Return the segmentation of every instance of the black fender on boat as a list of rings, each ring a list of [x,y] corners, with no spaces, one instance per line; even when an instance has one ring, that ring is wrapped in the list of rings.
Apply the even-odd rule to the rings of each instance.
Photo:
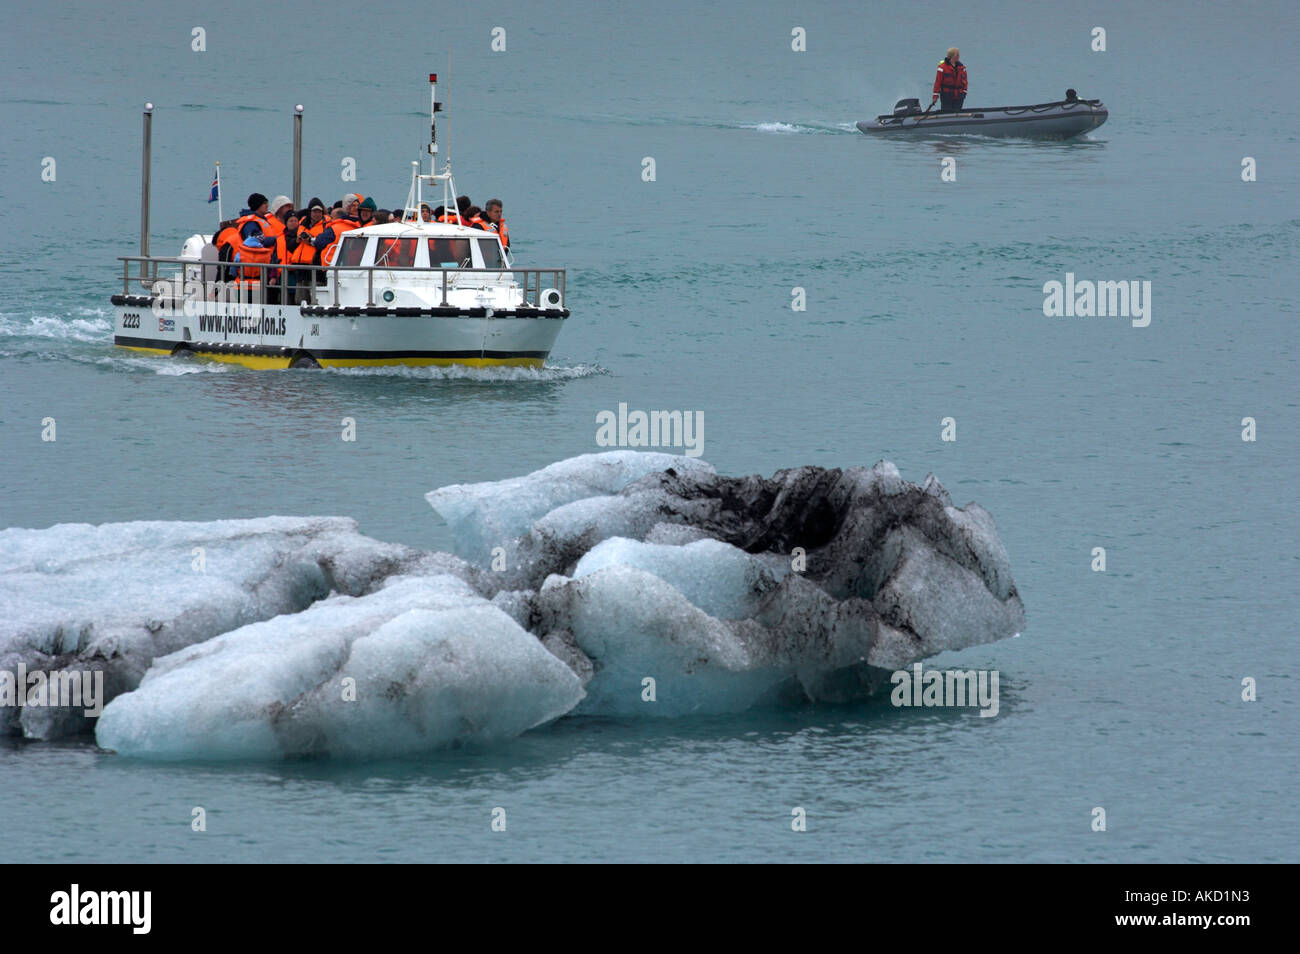
[[[315,357],[309,351],[300,349],[294,352],[289,362],[289,368],[304,368],[319,369],[321,366]]]

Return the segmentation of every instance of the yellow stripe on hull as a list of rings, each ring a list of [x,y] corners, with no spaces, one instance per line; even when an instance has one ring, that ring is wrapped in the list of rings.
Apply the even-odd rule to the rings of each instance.
[[[325,367],[433,366],[452,366],[491,367],[510,366],[540,368],[544,366],[544,359],[528,357],[510,358],[413,358],[374,359],[358,358],[339,359],[317,358],[318,363]]]
[[[412,358],[382,358],[314,359],[323,367],[439,366],[497,367],[506,366],[544,368],[544,359],[532,357],[504,358]],[[195,349],[187,349],[187,353],[225,363],[230,363],[257,370],[289,368],[293,357],[248,355],[244,354],[207,352]],[[170,357],[172,352],[167,350],[123,345],[115,345],[126,350]]]
[[[292,357],[227,354],[187,349],[187,353],[225,363],[231,363],[258,370],[271,369],[284,369],[289,367]],[[115,346],[137,352],[166,356],[171,356],[172,352],[167,350],[121,345]]]

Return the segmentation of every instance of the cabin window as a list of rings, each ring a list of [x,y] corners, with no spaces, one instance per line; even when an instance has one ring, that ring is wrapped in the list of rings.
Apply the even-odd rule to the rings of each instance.
[[[477,239],[484,268],[503,268],[504,264],[501,258],[499,242],[494,239]]]
[[[457,238],[428,238],[430,268],[455,268],[459,267],[470,258],[470,240]]]
[[[349,237],[345,236],[342,240],[338,257],[337,265],[348,267],[359,266],[365,251],[367,238],[363,236]]]
[[[406,238],[396,238],[378,237],[377,242],[375,260],[375,265],[393,267],[414,267],[415,258],[418,239],[414,237]]]

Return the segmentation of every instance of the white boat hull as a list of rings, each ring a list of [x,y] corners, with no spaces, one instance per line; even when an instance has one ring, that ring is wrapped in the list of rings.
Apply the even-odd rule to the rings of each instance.
[[[398,365],[543,366],[568,314],[566,309],[518,308],[498,312],[490,308],[281,306],[218,301],[191,301],[174,308],[155,308],[155,301],[145,296],[113,296],[115,346],[158,354],[193,354],[258,368],[280,368],[303,364],[336,367]]]

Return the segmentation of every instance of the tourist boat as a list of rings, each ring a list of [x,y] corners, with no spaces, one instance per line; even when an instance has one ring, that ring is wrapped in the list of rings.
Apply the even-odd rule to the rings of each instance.
[[[449,156],[438,173],[436,74],[430,74],[431,100],[430,172],[424,174],[416,161],[401,221],[345,231],[330,263],[312,268],[321,277],[298,290],[288,286],[288,271],[275,263],[241,263],[241,269],[257,268],[260,278],[232,280],[236,270],[219,260],[210,235],[192,235],[177,257],[150,257],[148,242],[149,158],[152,104],[145,107],[141,256],[123,256],[122,294],[112,296],[115,346],[162,355],[193,355],[257,368],[452,365],[542,367],[570,313],[565,306],[565,269],[517,268],[496,234],[462,224],[421,221],[425,189],[442,195],[441,205],[454,210],[456,193]],[[295,110],[295,208],[300,207],[301,106]]]

